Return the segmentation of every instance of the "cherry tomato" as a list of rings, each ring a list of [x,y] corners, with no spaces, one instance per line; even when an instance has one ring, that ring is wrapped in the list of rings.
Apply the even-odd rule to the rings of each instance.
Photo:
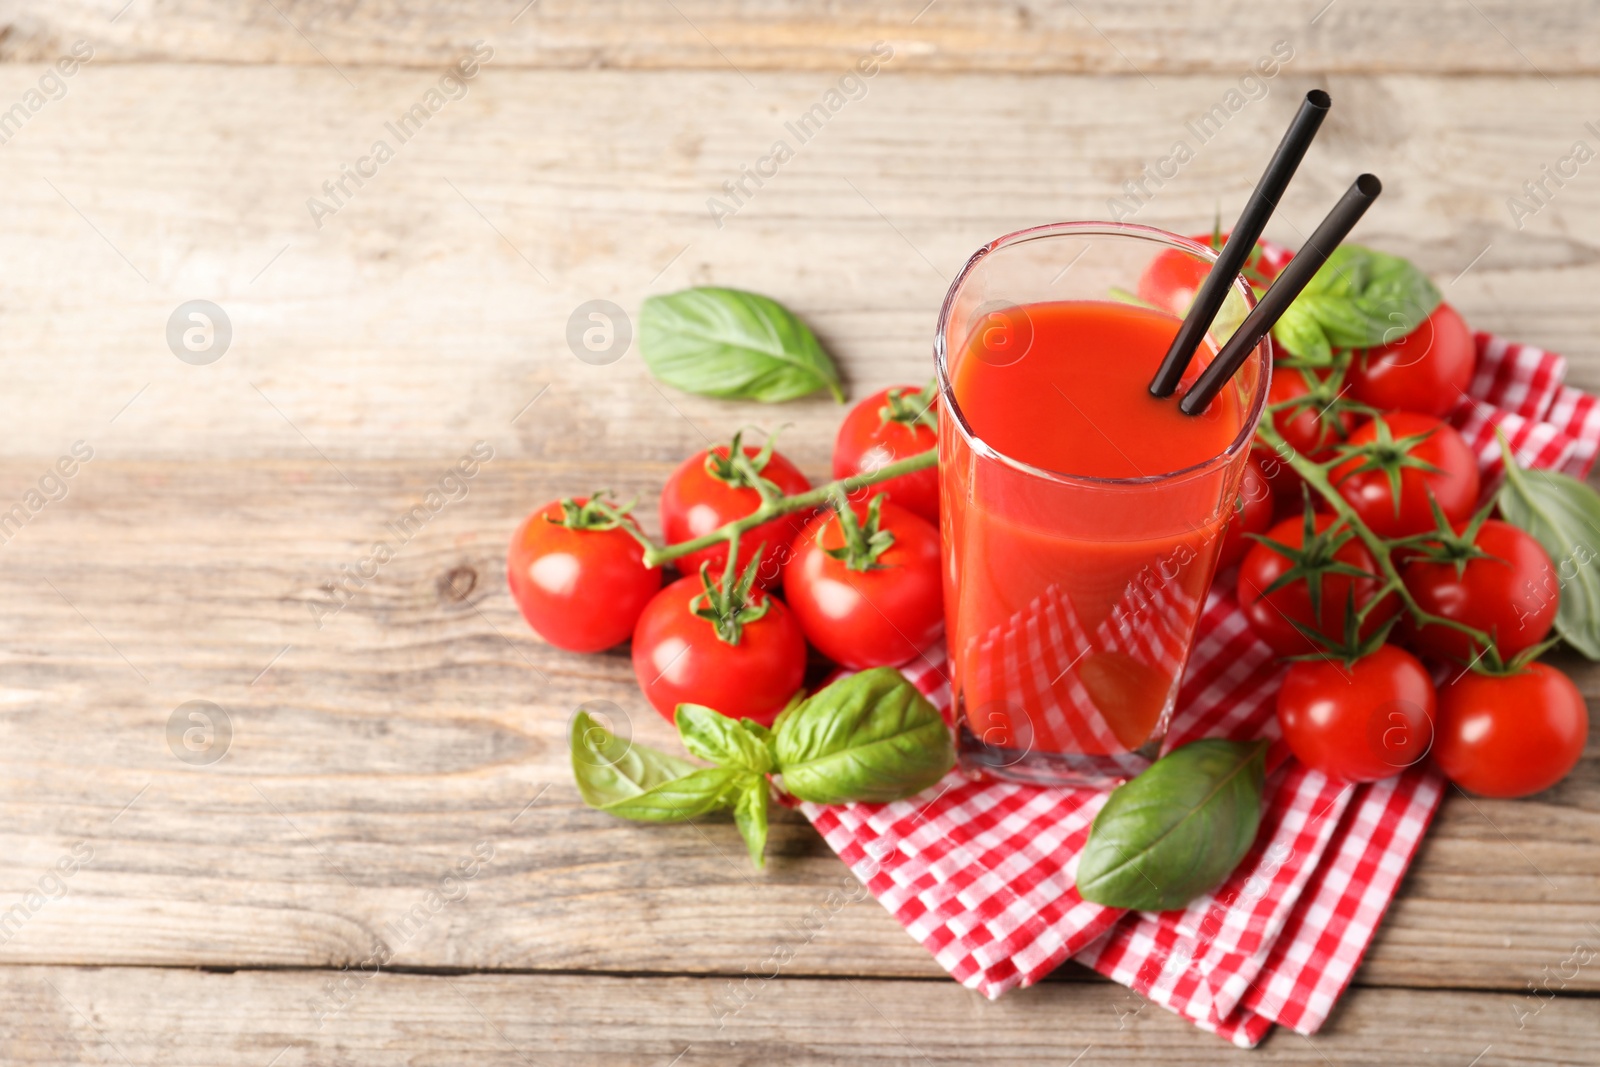
[[[1145,269],[1139,280],[1137,294],[1140,299],[1181,317],[1185,315],[1209,269],[1209,264],[1184,251],[1170,249],[1155,256]],[[1276,276],[1277,270],[1264,261],[1259,243],[1246,264],[1244,275],[1259,291]],[[1192,234],[1193,240],[1219,251],[1228,237],[1225,233]]]
[[[1382,584],[1377,577],[1358,577],[1347,574],[1320,572],[1320,609],[1314,613],[1307,578],[1301,577],[1268,594],[1266,590],[1298,566],[1297,556],[1307,565],[1332,562],[1377,575],[1377,565],[1372,555],[1347,527],[1330,534],[1335,521],[1332,515],[1318,514],[1314,520],[1314,535],[1308,548],[1303,516],[1292,517],[1273,527],[1264,537],[1289,549],[1289,557],[1268,543],[1257,543],[1249,549],[1241,566],[1237,587],[1239,603],[1255,632],[1281,657],[1325,651],[1293,626],[1296,621],[1335,642],[1344,639],[1344,622],[1351,592],[1358,612],[1374,599]],[[1400,609],[1399,599],[1391,592],[1366,617],[1359,636],[1367,638]]]
[[[794,543],[795,554],[785,568],[784,587],[785,598],[810,643],[834,662],[851,669],[898,665],[909,661],[938,637],[943,621],[939,531],[934,525],[908,509],[886,501],[877,516],[871,506],[854,503],[848,532],[833,511],[817,516]],[[892,536],[892,544],[874,553],[865,547],[884,532]],[[836,558],[835,553],[848,553],[851,544],[858,546],[854,560]]]
[[[1410,536],[1436,527],[1429,501],[1430,492],[1452,526],[1468,521],[1479,495],[1480,481],[1476,458],[1458,431],[1433,416],[1409,412],[1385,413],[1358,428],[1350,437],[1349,446],[1369,446],[1369,454],[1353,456],[1333,469],[1330,478],[1336,489],[1375,533],[1390,538]],[[1388,472],[1393,468],[1399,471],[1400,496],[1395,496]]]
[[[1297,662],[1289,669],[1277,698],[1277,714],[1285,741],[1302,762],[1328,776],[1354,782],[1370,782],[1393,776],[1426,756],[1433,741],[1436,695],[1428,672],[1415,657],[1394,645],[1384,645],[1350,664],[1332,658]]]
[[[1296,452],[1315,460],[1325,459],[1349,436],[1357,421],[1356,415],[1349,410],[1330,406],[1337,394],[1329,391],[1314,372],[1291,367],[1275,367],[1269,387],[1268,402],[1273,405],[1288,401],[1300,401],[1296,405],[1272,413],[1273,427]]]
[[[1500,657],[1506,661],[1543,640],[1553,624],[1558,604],[1559,584],[1548,554],[1531,535],[1507,523],[1488,519],[1477,532],[1472,544],[1489,556],[1469,559],[1459,571],[1455,562],[1415,558],[1404,566],[1401,578],[1420,607],[1428,613],[1452,619],[1491,634]],[[1402,623],[1407,643],[1419,652],[1465,662],[1482,651],[1465,633],[1436,624],[1418,630],[1409,615]]]
[[[699,452],[683,462],[666,481],[660,500],[661,527],[668,545],[698,538],[757,510],[761,496],[727,460],[732,453],[727,445]],[[782,563],[790,543],[807,519],[806,513],[793,513],[766,522],[741,535],[737,566],[741,573],[760,545],[765,545],[756,581],[763,587],[771,587],[780,580]],[[749,457],[759,476],[771,482],[782,495],[795,495],[811,488],[804,474],[781,454],[771,450],[770,439],[765,447],[742,446],[743,455]],[[678,568],[686,574],[697,573],[702,563],[710,562],[713,573],[721,573],[728,555],[725,542],[681,556]],[[739,434],[735,435],[733,448],[739,448]]]
[[[749,592],[749,608],[756,616],[739,624],[736,643],[720,633],[717,623],[696,613],[707,592],[699,574],[679,579],[660,591],[647,605],[633,634],[632,661],[637,679],[648,700],[669,722],[674,720],[678,703],[703,704],[731,718],[747,717],[768,726],[802,685],[806,662],[805,640],[797,622],[781,601],[757,588]]]
[[[589,506],[587,497],[549,503],[529,515],[518,527],[511,540],[507,560],[507,575],[511,594],[529,625],[551,645],[574,652],[597,652],[626,641],[645,606],[661,587],[662,570],[644,566],[642,547],[635,538]]]
[[[1476,363],[1476,346],[1471,332],[1458,312],[1443,302],[1413,332],[1380,347],[1356,352],[1347,377],[1354,399],[1379,409],[1412,411],[1442,417],[1461,399],[1472,379]]]
[[[1272,490],[1255,458],[1251,458],[1247,463],[1232,517],[1225,528],[1218,556],[1217,569],[1221,569],[1239,562],[1256,542],[1246,535],[1265,533],[1273,523],[1274,503]]]
[[[932,385],[925,391],[911,386],[898,386],[879,391],[857,404],[847,415],[838,431],[833,456],[833,476],[836,480],[872,471],[937,447],[937,413]],[[939,492],[937,468],[931,468],[900,476],[872,487],[872,492],[885,492],[889,499],[937,525],[939,513]]]
[[[1442,771],[1463,789],[1486,797],[1513,798],[1540,792],[1563,779],[1581,757],[1588,735],[1588,712],[1582,695],[1566,675],[1545,663],[1534,662],[1513,675],[1491,676],[1467,671],[1441,689],[1434,759]]]

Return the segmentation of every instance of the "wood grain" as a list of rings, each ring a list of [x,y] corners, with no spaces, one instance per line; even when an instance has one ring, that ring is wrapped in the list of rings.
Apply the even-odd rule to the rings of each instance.
[[[758,75],[756,89],[709,74],[484,71],[466,99],[448,105],[319,230],[305,204],[434,81],[424,71],[376,72],[354,92],[328,70],[220,67],[90,67],[0,151],[16,217],[0,236],[0,412],[7,428],[0,454],[52,457],[80,437],[112,459],[410,458],[442,463],[479,438],[520,459],[673,462],[746,423],[792,423],[784,448],[812,467],[825,465],[840,411],[825,398],[775,408],[690,397],[652,384],[634,348],[609,366],[581,362],[567,345],[568,320],[583,301],[609,299],[633,316],[646,293],[728,281],[775,296],[807,318],[840,361],[853,393],[929,376],[932,322],[950,277],[981,242],[1046,219],[1098,217],[1229,83],[1211,76],[1173,79],[879,76],[721,227],[712,223],[705,202],[757,160],[829,84],[813,74]],[[1600,354],[1589,295],[1600,285],[1600,183],[1584,170],[1518,231],[1504,201],[1581,135],[1594,82],[1569,80],[1560,95],[1537,79],[1332,78],[1337,106],[1270,232],[1295,245],[1358,171],[1381,173],[1386,193],[1358,231],[1362,240],[1416,259],[1474,325],[1567,354],[1577,384],[1600,387]],[[1132,218],[1192,232],[1240,202],[1308,80],[1285,74],[1265,100],[1247,106]],[[180,363],[167,348],[165,326],[179,304],[199,297],[219,303],[234,323],[232,348],[209,367]]]
[[[601,475],[601,468],[497,458],[336,613],[323,585],[357,564],[438,478],[437,467],[396,462],[340,462],[356,490],[318,460],[208,463],[91,461],[70,493],[4,546],[0,640],[6,686],[0,732],[0,881],[19,898],[82,840],[94,856],[66,881],[66,895],[38,909],[0,949],[4,962],[337,967],[363,959],[381,938],[402,966],[734,974],[757,964],[819,908],[828,920],[792,964],[802,974],[937,976],[933,959],[849,879],[847,871],[798,815],[778,819],[766,872],[750,869],[732,824],[640,827],[583,808],[573,787],[565,744],[566,721],[580,703],[606,700],[637,741],[677,750],[671,730],[640,698],[626,655],[574,656],[545,647],[519,619],[503,587],[503,543],[526,508]],[[1572,778],[1531,802],[1448,801],[1364,973],[1364,983],[1512,988],[1562,961],[1600,915],[1600,763],[1595,743]],[[177,759],[166,731],[178,707],[199,698],[222,706],[234,730],[224,759],[205,767]],[[401,920],[452,874],[464,898],[412,929]],[[622,494],[646,493],[666,472],[639,464],[605,470]],[[494,852],[477,878],[461,879],[458,864],[482,841]],[[1570,988],[1600,990],[1600,972],[1583,969]],[[1590,698],[1600,690],[1600,670],[1577,674]],[[0,474],[22,477],[30,468],[11,461]]]
[[[680,458],[742,424],[789,422],[784,450],[822,477],[840,410],[822,399],[772,409],[691,398],[651,384],[635,348],[611,365],[581,362],[565,338],[575,307],[604,298],[633,313],[648,292],[727,282],[771,293],[806,316],[840,361],[853,393],[926,377],[933,310],[966,254],[994,235],[1056,217],[1096,217],[1228,90],[1283,26],[1316,12],[1144,2],[1122,7],[933,5],[899,36],[885,29],[914,9],[760,5],[538,4],[500,34],[476,25],[512,17],[515,7],[207,3],[121,2],[0,6],[0,112],[40,82],[38,65],[84,35],[97,55],[0,147],[12,208],[0,247],[0,517],[35,490],[57,497],[0,534],[0,905],[1,1058],[9,1062],[670,1062],[686,1049],[717,1062],[1069,1062],[1087,1044],[1103,1059],[1211,1064],[1231,1055],[1217,1040],[1078,970],[990,1006],[950,983],[795,814],[778,816],[766,872],[751,871],[729,823],[639,828],[584,809],[571,786],[563,727],[579,703],[608,700],[639,742],[671,746],[671,730],[641,701],[625,655],[567,656],[529,634],[503,591],[504,542],[534,504],[605,483],[646,502]],[[1323,83],[1339,102],[1273,232],[1293,244],[1357,170],[1380,172],[1387,190],[1360,237],[1422,263],[1473,324],[1566,353],[1574,383],[1600,389],[1592,294],[1600,283],[1600,186],[1586,170],[1518,229],[1505,202],[1585,134],[1596,46],[1568,5],[1373,8],[1342,0],[1296,37],[1296,58],[1137,211],[1137,221],[1188,231],[1237,206],[1300,92]],[[1600,934],[1600,750],[1594,742],[1571,779],[1531,802],[1448,800],[1349,997],[1316,1043],[1279,1033],[1255,1062],[1410,1060],[1580,1062],[1594,1045],[1593,967],[1519,1030],[1522,990]],[[305,203],[429,90],[442,63],[481,36],[497,49],[484,70],[318,229]],[[706,209],[880,35],[896,58],[719,228]],[[831,916],[774,988],[718,1031],[710,1005],[821,907]],[[235,329],[231,349],[208,367],[179,362],[165,337],[175,307],[198,297],[222,304]],[[310,1000],[382,943],[400,972],[382,973],[319,1032]],[[177,738],[196,699],[223,707],[232,733],[218,762],[200,765]],[[412,537],[392,526],[440,486],[452,499]],[[65,483],[40,482],[77,440],[94,452]],[[469,483],[445,480],[476,441],[494,450]],[[375,541],[399,538],[397,557],[368,578],[359,572]],[[1567,663],[1592,701],[1600,671]]]
[[[1177,1067],[1223,1064],[1304,1065],[1395,1062],[1396,1034],[1404,1033],[1411,1063],[1466,1064],[1492,1048],[1493,1062],[1533,1065],[1590,1062],[1600,1025],[1592,1000],[1557,998],[1518,1029],[1515,994],[1358,990],[1347,996],[1330,1028],[1312,1039],[1281,1030],[1254,1052],[1237,1050],[1108,983],[1048,983],[992,1003],[949,982],[778,979],[778,988],[755,988],[741,1011],[730,1011],[729,982],[713,980],[580,976],[476,975],[435,976],[383,973],[349,977],[337,1001],[327,991],[327,972],[243,972],[224,974],[138,969],[9,968],[0,972],[0,987],[17,1022],[0,1046],[9,1064],[45,1065],[108,1062],[296,1067],[322,1063],[543,1065],[569,1067],[687,1063],[818,1065],[844,1062],[1044,1065],[1155,1062]]]
[[[491,0],[341,3],[283,0],[265,6],[240,0],[139,0],[112,21],[127,0],[62,0],[46,5],[8,0],[3,9],[9,28],[0,54],[12,59],[51,59],[75,39],[88,39],[107,61],[260,63],[337,66],[353,79],[365,65],[436,66],[451,62],[475,39],[491,40],[504,65],[562,68],[706,69],[736,80],[743,74],[768,69],[846,70],[874,40],[890,41],[911,68],[926,70],[1121,74],[1211,71],[1240,76],[1278,39],[1294,43],[1307,70],[1341,72],[1513,73],[1537,77],[1596,70],[1600,56],[1587,6],[1557,0],[1375,4],[1344,0],[1268,5],[1229,0],[1126,0],[1120,3],[1047,0],[1017,3],[897,0],[871,5],[793,0],[676,0],[671,5],[640,0]]]

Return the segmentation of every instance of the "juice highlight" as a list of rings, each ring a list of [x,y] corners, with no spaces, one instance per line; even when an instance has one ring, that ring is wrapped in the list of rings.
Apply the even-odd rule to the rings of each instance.
[[[1110,301],[1032,303],[1006,312],[998,328],[991,315],[950,358],[950,378],[957,406],[973,437],[1014,461],[1079,480],[1067,483],[1023,474],[996,458],[980,456],[945,411],[941,414],[942,520],[946,562],[945,599],[956,705],[966,730],[992,749],[1064,757],[1112,757],[1084,762],[1115,767],[1123,755],[1132,774],[1153,754],[1140,749],[1163,736],[1237,486],[1238,470],[1187,478],[1159,478],[1214,460],[1239,438],[1247,415],[1237,391],[1226,388],[1204,415],[1181,415],[1176,396],[1157,401],[1147,386],[1180,324],[1171,314]],[[1185,387],[1215,352],[1205,347],[1191,364]]]

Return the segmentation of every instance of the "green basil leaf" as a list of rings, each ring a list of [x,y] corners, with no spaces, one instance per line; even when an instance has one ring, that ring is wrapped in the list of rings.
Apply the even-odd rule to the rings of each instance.
[[[764,854],[767,838],[770,792],[768,783],[764,776],[754,776],[745,781],[734,807],[735,822],[747,846],[752,861],[756,867],[764,867]]]
[[[1364,349],[1394,342],[1415,330],[1439,306],[1442,296],[1427,276],[1405,259],[1355,245],[1343,245],[1335,250],[1274,327],[1273,334],[1279,345],[1301,359],[1325,362],[1333,349]]]
[[[1295,356],[1320,365],[1332,360],[1332,347],[1325,331],[1310,312],[1298,312],[1292,304],[1273,328],[1272,333],[1275,343]]]
[[[1095,820],[1075,877],[1082,898],[1110,907],[1156,911],[1180,908],[1225,880],[1249,850],[1260,824],[1266,741],[1246,743],[1209,739],[1188,743],[1155,762],[1140,775],[1115,789]]]
[[[691,754],[725,767],[763,775],[773,770],[773,761],[766,737],[754,732],[742,722],[733,720],[707,707],[693,704],[679,704],[676,710],[675,720],[683,743]]]
[[[651,372],[662,382],[687,392],[721,398],[779,402],[802,397],[826,387],[841,403],[844,399],[837,369],[811,330],[786,308],[767,297],[733,288],[697,287],[647,299],[640,310],[640,353]]]
[[[602,808],[610,803],[638,795],[666,782],[691,774],[700,768],[688,761],[617,737],[596,722],[587,712],[579,711],[571,721],[569,743],[575,778],[582,798],[592,807]]]
[[[785,790],[801,799],[821,803],[884,802],[912,796],[940,780],[955,764],[951,733],[936,708],[897,670],[885,667],[867,670],[836,682],[784,713],[775,725],[774,746]]]
[[[1249,311],[1242,296],[1235,287],[1229,286],[1223,301],[1208,330],[1220,348],[1230,338],[1247,316]]]
[[[780,729],[785,719],[808,699],[806,691],[803,687],[793,695],[785,706],[774,719],[769,735],[774,738]]]
[[[1517,605],[1519,613],[1537,608],[1532,598],[1560,595],[1554,628],[1564,640],[1590,660],[1600,660],[1600,568],[1593,566],[1598,554],[1595,547],[1600,540],[1600,495],[1584,483],[1558,472],[1518,468],[1508,449],[1503,447],[1507,477],[1498,495],[1498,506],[1506,520],[1534,537],[1549,554],[1560,585],[1557,590],[1529,590],[1530,603]]]
[[[635,796],[615,801],[599,809],[616,816],[637,821],[669,823],[685,821],[706,814],[727,809],[735,800],[742,775],[735,769],[715,767],[697,770],[686,776],[665,782]]]
[[[726,807],[731,802],[730,787],[738,782],[739,771],[720,768],[699,768],[687,761],[616,737],[582,710],[573,717],[569,741],[574,775],[580,794],[587,805],[629,819],[658,822],[681,821]]]

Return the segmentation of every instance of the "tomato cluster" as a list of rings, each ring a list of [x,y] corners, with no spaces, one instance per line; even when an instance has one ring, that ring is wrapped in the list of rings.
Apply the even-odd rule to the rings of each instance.
[[[1268,395],[1268,419],[1279,450],[1260,447],[1250,462],[1219,551],[1219,569],[1237,565],[1236,596],[1253,630],[1276,655],[1293,660],[1277,699],[1279,725],[1299,760],[1332,776],[1358,782],[1381,780],[1429,756],[1460,786],[1485,796],[1516,797],[1545,789],[1562,779],[1579,759],[1587,733],[1587,710],[1574,685],[1562,672],[1531,659],[1544,649],[1558,608],[1559,586],[1550,557],[1534,537],[1481,509],[1478,460],[1460,434],[1443,419],[1471,384],[1477,358],[1471,332],[1458,312],[1442,302],[1410,332],[1370,350],[1338,351],[1325,363],[1279,354]],[[1186,303],[1199,280],[1178,260],[1156,264],[1140,286],[1140,297],[1158,304]],[[1292,454],[1319,465],[1313,486],[1287,462]]]
[[[1477,456],[1444,417],[1466,392],[1477,368],[1473,336],[1458,312],[1442,301],[1404,333],[1369,349],[1302,349],[1277,361],[1260,434],[1216,555],[1252,628],[1273,653],[1293,660],[1277,698],[1278,721],[1289,747],[1308,766],[1350,781],[1374,781],[1429,757],[1462,787],[1489,796],[1520,796],[1550,787],[1573,768],[1587,737],[1587,709],[1570,679],[1535,658],[1547,645],[1560,598],[1555,569],[1540,542],[1483,506]],[[664,548],[647,539],[627,507],[602,494],[556,501],[534,512],[516,531],[508,557],[509,586],[527,622],[552,645],[579,652],[598,652],[629,640],[637,682],[654,707],[670,721],[684,702],[767,725],[801,692],[812,650],[838,666],[858,669],[905,664],[938,637],[943,621],[934,389],[901,386],[868,396],[848,413],[835,440],[832,469],[835,485],[818,491],[769,437],[759,446],[733,440],[690,456],[668,478],[659,501]],[[1205,270],[1187,253],[1157,256],[1139,284],[1136,299],[1183,314]],[[1257,253],[1244,272],[1258,288],[1269,284],[1278,268]],[[879,476],[884,467],[919,456],[928,459]]]
[[[683,461],[667,479],[660,498],[660,526],[667,546],[706,541],[672,559],[681,576],[664,584],[663,568],[647,564],[649,542],[626,507],[600,495],[556,501],[535,511],[518,527],[507,558],[511,592],[528,624],[551,644],[572,651],[595,653],[632,639],[631,658],[639,685],[651,704],[671,722],[680,703],[694,703],[768,726],[801,690],[808,667],[808,645],[835,664],[857,670],[905,664],[939,637],[943,623],[937,471],[931,466],[892,477],[848,497],[841,491],[804,508],[766,517],[768,502],[809,493],[811,482],[768,438],[760,447],[744,443],[742,431],[729,444],[704,450]],[[850,411],[838,433],[832,471],[838,480],[868,474],[931,450],[937,443],[932,386],[888,388],[865,399]],[[713,535],[727,524],[760,518],[733,541]]]

